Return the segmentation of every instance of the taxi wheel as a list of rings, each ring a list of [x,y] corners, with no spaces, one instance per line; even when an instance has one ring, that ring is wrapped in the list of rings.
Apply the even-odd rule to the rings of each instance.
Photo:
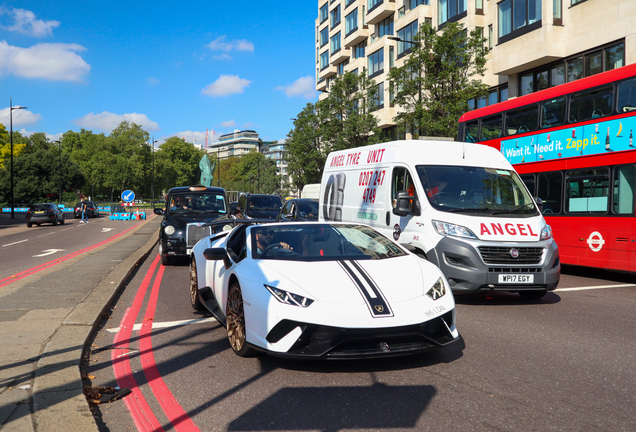
[[[161,243],[161,239],[160,241],[159,250],[159,254],[161,258],[161,263],[163,266],[167,266],[171,264],[171,259],[163,254],[163,249]]]
[[[547,294],[547,290],[530,290],[528,291],[519,291],[520,296],[524,299],[533,300],[540,299],[546,295]]]
[[[190,295],[191,305],[194,310],[199,311],[205,309],[199,298],[198,293],[198,278],[195,260],[192,258],[190,265]]]
[[[234,353],[241,357],[247,357],[252,355],[256,352],[247,346],[246,339],[245,319],[244,312],[244,306],[242,298],[242,293],[239,284],[235,282],[230,288],[228,295],[226,311],[227,329],[228,339]]]

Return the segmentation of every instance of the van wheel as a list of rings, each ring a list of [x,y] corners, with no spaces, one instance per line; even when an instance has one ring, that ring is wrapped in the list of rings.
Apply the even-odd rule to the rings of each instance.
[[[530,290],[528,291],[519,291],[520,296],[524,299],[533,300],[540,299],[546,295],[547,294],[547,290]]]

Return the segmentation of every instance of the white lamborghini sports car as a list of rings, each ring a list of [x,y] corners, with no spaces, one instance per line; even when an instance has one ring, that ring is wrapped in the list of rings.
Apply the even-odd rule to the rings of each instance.
[[[370,227],[355,224],[305,222],[275,223],[235,220],[233,229],[203,239],[194,246],[190,265],[190,298],[194,310],[208,309],[226,329],[231,347],[238,356],[247,356],[258,350],[279,356],[305,358],[360,358],[410,354],[452,343],[460,337],[455,325],[455,302],[447,281],[437,267],[405,250]]]

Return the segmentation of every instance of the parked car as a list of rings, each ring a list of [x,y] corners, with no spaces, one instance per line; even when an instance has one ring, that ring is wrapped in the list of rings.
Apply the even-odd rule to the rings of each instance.
[[[99,217],[99,210],[97,206],[91,201],[85,201],[87,205],[87,217]],[[74,219],[81,218],[82,212],[82,203],[80,200],[74,207]]]
[[[174,257],[185,257],[191,254],[193,246],[201,239],[212,234],[211,228],[207,223],[220,218],[229,220],[229,209],[225,190],[217,187],[196,186],[175,187],[169,190],[164,209],[155,208],[154,213],[163,217],[159,234],[159,251],[163,265],[169,265]]]
[[[195,310],[207,309],[226,328],[231,348],[238,356],[247,356],[258,350],[284,357],[335,359],[407,355],[450,344],[460,337],[455,325],[455,302],[448,282],[438,268],[408,251],[370,227],[358,224],[303,222],[269,223],[265,221],[233,220],[214,224],[235,226],[231,231],[205,237],[195,245],[190,262],[190,301]]]
[[[240,195],[238,203],[239,213],[239,218],[246,219],[276,219],[284,202],[281,197],[277,195],[263,194],[252,194],[251,193]]]
[[[286,201],[281,210],[278,216],[278,220],[283,221],[318,221],[319,199],[300,199],[294,198]]]
[[[63,212],[55,203],[38,203],[31,206],[28,210],[26,216],[26,225],[30,228],[35,223],[38,227],[43,223],[51,223],[55,226],[59,223],[64,225],[65,221]]]

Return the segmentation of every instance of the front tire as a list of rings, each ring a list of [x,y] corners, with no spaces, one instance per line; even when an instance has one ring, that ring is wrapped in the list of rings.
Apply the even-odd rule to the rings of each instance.
[[[227,331],[228,337],[231,347],[235,354],[241,357],[247,357],[253,355],[255,351],[247,346],[246,339],[244,308],[241,289],[236,281],[229,289],[226,309]]]
[[[28,222],[26,223],[28,224],[26,224],[28,228],[31,228],[32,227],[32,223]]]
[[[529,290],[527,291],[519,291],[520,296],[524,299],[531,300],[537,300],[542,298],[547,294],[547,290]]]
[[[52,224],[53,226],[57,226],[58,222],[57,216],[53,221]]]
[[[190,265],[190,299],[192,308],[197,311],[200,311],[204,309],[204,307],[199,298],[198,293],[198,278],[196,266],[196,263],[194,259],[192,259]]]
[[[161,239],[160,241],[159,252],[161,259],[161,264],[164,266],[169,266],[171,263],[171,259],[163,254],[163,249],[161,243]]]

